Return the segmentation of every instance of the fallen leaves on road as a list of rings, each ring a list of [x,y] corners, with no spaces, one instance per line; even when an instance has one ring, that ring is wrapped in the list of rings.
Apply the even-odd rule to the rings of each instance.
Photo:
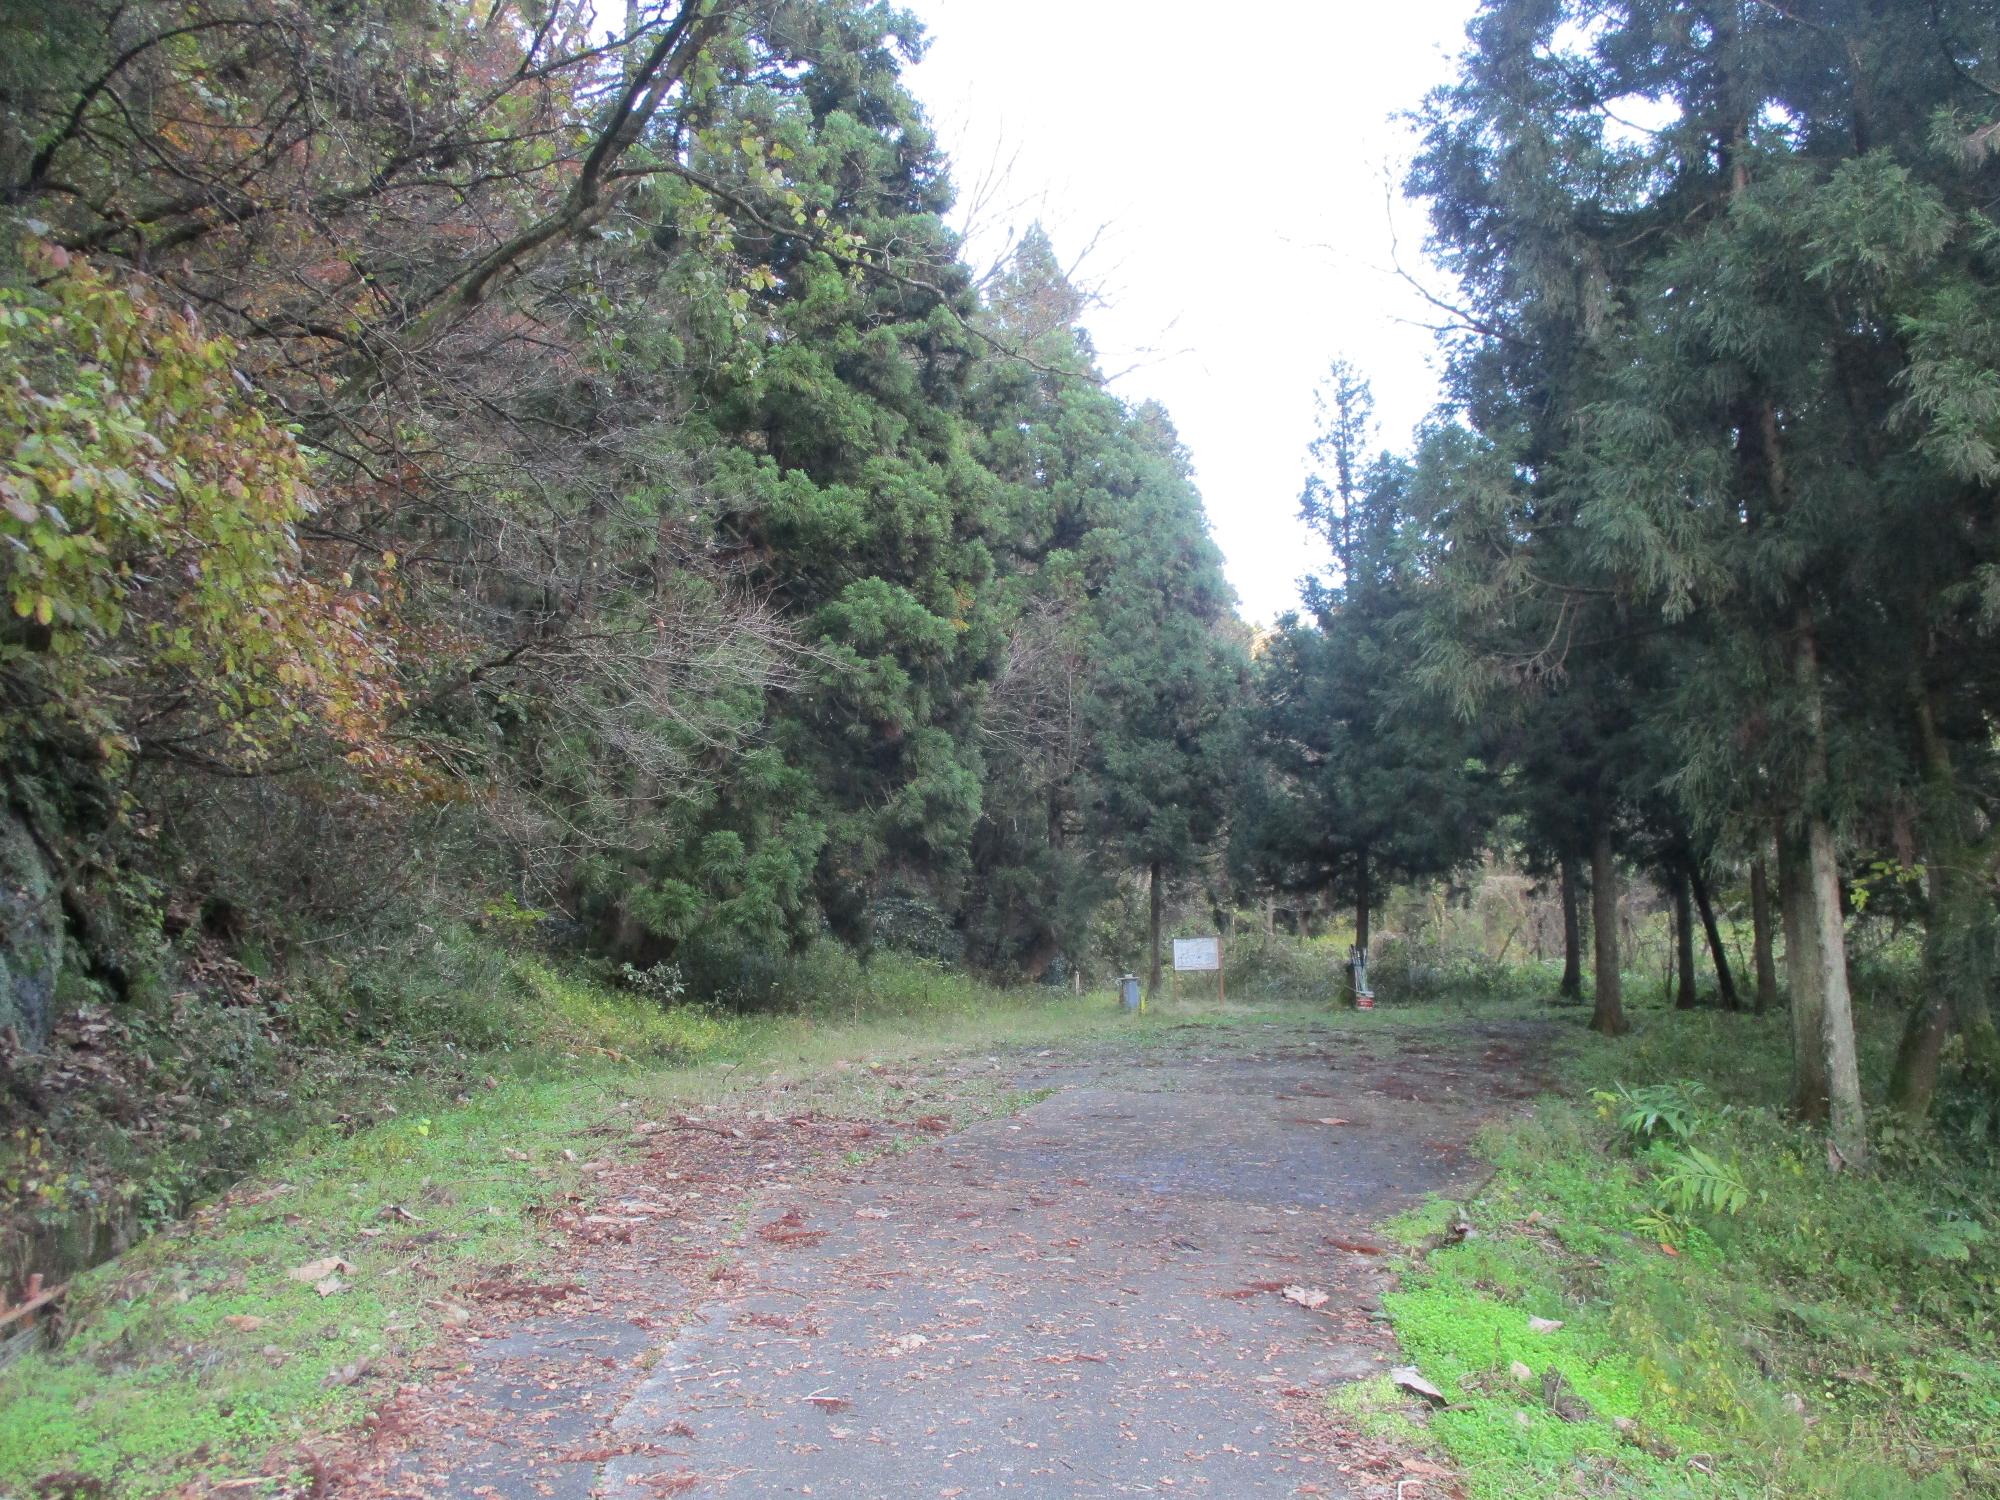
[[[1415,1366],[1396,1366],[1390,1370],[1391,1379],[1397,1386],[1410,1391],[1435,1406],[1442,1407],[1448,1405],[1447,1399],[1438,1388],[1423,1378]]]
[[[794,1208],[756,1229],[758,1237],[770,1243],[785,1245],[812,1245],[825,1238],[829,1231],[804,1228],[804,1217],[800,1210]]]
[[[692,1471],[684,1470],[669,1474],[637,1477],[629,1482],[648,1487],[662,1494],[671,1495],[686,1493],[702,1483],[702,1477]]]
[[[1381,1255],[1386,1253],[1385,1247],[1362,1241],[1351,1240],[1335,1236],[1325,1236],[1325,1243],[1334,1248],[1353,1253],[1368,1255]]]
[[[549,1303],[559,1302],[584,1289],[580,1282],[540,1283],[525,1282],[506,1277],[492,1277],[472,1283],[466,1290],[472,1295],[487,1301],[511,1300],[538,1301]]]
[[[615,1458],[634,1455],[647,1456],[658,1456],[664,1451],[655,1443],[634,1441],[588,1448],[567,1450],[555,1455],[556,1461],[561,1463],[598,1464]]]
[[[1285,1283],[1278,1281],[1260,1281],[1250,1283],[1242,1288],[1216,1292],[1216,1296],[1230,1300],[1245,1300],[1260,1295],[1284,1291]]]
[[[663,1123],[631,1124],[640,1107],[612,1116],[602,1129],[607,1156],[577,1169],[577,1183],[564,1183],[548,1215],[567,1259],[485,1268],[487,1277],[569,1277],[590,1266],[586,1292],[554,1313],[506,1283],[491,1290],[504,1300],[479,1306],[477,1318],[444,1302],[440,1326],[468,1319],[485,1342],[446,1338],[415,1361],[424,1383],[403,1386],[369,1463],[372,1500],[387,1500],[393,1484],[424,1466],[441,1472],[472,1442],[494,1442],[513,1476],[546,1494],[535,1478],[564,1483],[554,1464],[607,1460],[621,1452],[611,1421],[630,1399],[647,1366],[643,1359],[604,1360],[575,1358],[566,1344],[519,1354],[514,1341],[497,1337],[517,1327],[570,1326],[580,1304],[609,1300],[608,1315],[639,1328],[674,1329],[684,1309],[718,1295],[708,1282],[725,1268],[754,1291],[759,1267],[783,1266],[780,1283],[840,1247],[853,1253],[834,1264],[840,1296],[880,1290],[892,1283],[921,1237],[949,1238],[968,1277],[983,1276],[989,1260],[1004,1262],[1000,1276],[1021,1275],[1020,1261],[1077,1262],[1077,1270],[1056,1273],[1108,1295],[1125,1269],[1082,1258],[1066,1214],[1088,1221],[1112,1194],[1107,1184],[1091,1177],[1053,1175],[1086,1166],[1064,1160],[1059,1137],[1031,1138],[1046,1164],[1028,1181],[1001,1180],[982,1153],[982,1135],[953,1136],[954,1159],[919,1152],[909,1160],[923,1169],[918,1195],[876,1199],[867,1175],[849,1189],[855,1162],[840,1155],[865,1138],[916,1145],[924,1132],[940,1140],[960,1129],[955,1115],[920,1112],[953,1108],[927,1083],[916,1092],[905,1090],[891,1117],[872,1124],[804,1113],[788,1094],[758,1114],[662,1110]],[[1242,1308],[1209,1311],[1225,1330],[1241,1322],[1279,1340],[1287,1336],[1265,1324],[1290,1322],[1272,1296],[1314,1312],[1314,1325],[1289,1324],[1293,1340],[1317,1331],[1388,1364],[1394,1346],[1369,1313],[1387,1242],[1370,1242],[1363,1217],[1344,1235],[1327,1231],[1328,1218],[1280,1217],[1273,1211],[1270,1228],[1247,1216],[1240,1233],[1283,1235],[1283,1244],[1245,1238],[1236,1257],[1205,1229],[1197,1238],[1217,1247],[1217,1259],[1194,1261],[1176,1295],[1237,1300]],[[1444,1494],[1455,1493],[1448,1469],[1402,1458],[1395,1444],[1334,1427],[1317,1383],[1282,1384],[1289,1372],[1257,1374],[1242,1392],[1263,1402],[1282,1397],[1286,1432],[1272,1431],[1271,1446],[1340,1457],[1366,1473],[1369,1494],[1398,1472]],[[947,1312],[932,1335],[903,1331],[924,1323],[879,1319],[854,1355],[876,1357],[877,1378],[939,1376],[958,1363],[961,1315]],[[634,1448],[626,1495],[698,1495],[725,1477],[676,1450],[698,1434],[684,1421],[646,1431],[667,1448]],[[799,1453],[857,1451],[872,1433],[839,1385],[840,1365],[827,1365],[819,1394],[791,1391],[791,1412],[811,1430]],[[1031,1363],[1019,1374],[1053,1389],[1109,1378],[1110,1351],[1048,1350],[1047,1334],[1088,1336],[1082,1329],[1038,1324],[1042,1354],[1016,1353]],[[520,1415],[517,1389],[558,1393],[587,1420],[576,1435],[594,1446],[564,1452]],[[787,1320],[762,1298],[748,1309],[737,1299],[724,1316],[735,1332],[715,1335],[734,1348],[768,1351]],[[1343,1157],[1352,1153],[1312,1132],[1353,1127],[1375,1139],[1383,1121],[1330,1116],[1298,1118],[1294,1143]],[[1132,1225],[1131,1237],[1156,1251],[1195,1230],[1163,1216]],[[1373,1108],[1350,1091],[1303,1087],[1301,1109],[1343,1102]],[[1416,1397],[1445,1406],[1437,1386],[1397,1382]],[[770,1198],[773,1185],[805,1191],[796,1208]],[[761,1211],[739,1220],[744,1193],[761,1192]],[[915,1485],[919,1495],[937,1495],[948,1474]],[[1157,1285],[1120,1288],[1136,1298],[1157,1298]],[[356,1281],[366,1288],[388,1261],[384,1256]],[[1024,1203],[1039,1213],[1023,1221],[1004,1217]],[[826,1195],[810,1186],[821,1175],[838,1186]],[[396,1227],[377,1250],[411,1238]],[[1083,1376],[1077,1364],[1106,1366],[1103,1375]],[[802,1405],[826,1414],[821,1422],[802,1417]],[[1327,1478],[1299,1493],[1330,1493]],[[1244,1284],[1239,1278],[1261,1274],[1283,1279]],[[1119,1353],[1144,1368],[1150,1355]],[[381,1209],[380,1224],[406,1213]],[[700,1437],[716,1435],[705,1415]],[[638,1341],[660,1348],[665,1335]],[[647,1459],[673,1467],[648,1471]],[[490,1375],[506,1376],[487,1393]],[[1079,1198],[1066,1188],[1095,1189]]]

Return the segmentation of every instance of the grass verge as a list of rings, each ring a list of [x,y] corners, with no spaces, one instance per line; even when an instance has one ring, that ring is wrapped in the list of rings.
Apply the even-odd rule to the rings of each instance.
[[[1563,1069],[1565,1089],[1525,1119],[1493,1129],[1484,1142],[1498,1173],[1473,1205],[1433,1205],[1394,1226],[1414,1252],[1385,1307],[1407,1352],[1450,1400],[1427,1424],[1479,1498],[1607,1495],[1927,1500],[2000,1493],[2000,1241],[2000,1175],[1990,1154],[1929,1135],[1883,1129],[1872,1174],[1829,1175],[1820,1138],[1781,1116],[1787,1049],[1781,1019],[1643,1010],[1635,1036],[1611,1042],[1581,1033]]]

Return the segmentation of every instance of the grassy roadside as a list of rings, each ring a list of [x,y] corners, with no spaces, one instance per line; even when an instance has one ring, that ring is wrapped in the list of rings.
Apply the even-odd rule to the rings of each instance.
[[[1777,1112],[1787,1086],[1783,1020],[1647,1009],[1632,1037],[1610,1042],[1578,1030],[1559,1094],[1485,1139],[1497,1176],[1471,1205],[1434,1204],[1394,1226],[1412,1253],[1385,1308],[1406,1351],[1451,1403],[1428,1418],[1428,1436],[1454,1459],[1476,1498],[1621,1495],[1897,1500],[2000,1494],[2000,1175],[1992,1156],[1927,1134],[1881,1132],[1873,1174],[1829,1176],[1820,1141]],[[1389,1389],[1342,1393],[1350,1414],[1409,1435],[1410,1407]]]
[[[1254,1008],[1198,1006],[1124,1017],[1105,996],[994,990],[928,968],[879,965],[868,1003],[781,1017],[739,1018],[691,1007],[664,1008],[538,965],[516,974],[522,1013],[506,1051],[468,1055],[468,1068],[441,1082],[414,1081],[370,1110],[372,1124],[319,1128],[267,1160],[255,1176],[180,1224],[77,1280],[69,1300],[67,1341],[0,1371],[0,1495],[153,1495],[218,1476],[255,1474],[300,1442],[356,1422],[373,1399],[356,1372],[393,1367],[432,1342],[440,1325],[462,1317],[454,1291],[492,1265],[533,1266],[549,1237],[539,1210],[589,1186],[581,1165],[619,1147],[630,1121],[677,1110],[739,1109],[875,1117],[897,1098],[881,1074],[974,1057],[924,1108],[966,1122],[1019,1105],[980,1054],[1082,1044],[1113,1036],[1155,1043],[1193,1022],[1230,1026],[1264,1014]]]

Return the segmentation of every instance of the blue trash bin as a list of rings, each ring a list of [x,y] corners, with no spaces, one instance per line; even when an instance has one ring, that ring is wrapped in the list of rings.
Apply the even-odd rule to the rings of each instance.
[[[1128,973],[1121,976],[1119,980],[1121,1005],[1124,1010],[1135,1011],[1141,1008],[1141,992],[1140,981],[1137,976]]]

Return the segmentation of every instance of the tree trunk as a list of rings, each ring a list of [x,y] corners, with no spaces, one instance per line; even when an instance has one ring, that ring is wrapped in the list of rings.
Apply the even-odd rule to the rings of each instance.
[[[1768,870],[1764,856],[1760,853],[1751,863],[1750,877],[1755,977],[1755,1012],[1761,1016],[1777,1001],[1777,989]]]
[[[1560,858],[1559,868],[1564,947],[1564,967],[1558,994],[1561,1000],[1580,1003],[1582,998],[1581,971],[1581,927],[1578,890],[1581,880],[1580,862],[1574,854],[1565,852]]]
[[[1817,924],[1817,956],[1822,972],[1822,1029],[1831,1107],[1831,1141],[1842,1162],[1836,1164],[1859,1169],[1866,1165],[1867,1141],[1850,994],[1845,960],[1844,933],[1837,854],[1831,824],[1817,813],[1809,818],[1807,836],[1814,918]]]
[[[1740,1010],[1741,1005],[1717,922],[1709,890],[1698,865],[1689,863],[1688,876],[1694,901],[1702,923],[1717,982],[1718,995],[1723,1009],[1734,1012]]]
[[[1934,1099],[1942,1051],[1954,1019],[1950,993],[1927,983],[1905,1026],[1893,1064],[1887,1095],[1888,1106],[1919,1121],[1928,1116]],[[1930,965],[1924,966],[1927,981]]]
[[[1162,973],[1161,944],[1162,910],[1163,899],[1161,862],[1153,861],[1149,873],[1149,974],[1146,995],[1149,1000],[1155,995],[1160,985]]]
[[[1355,907],[1356,931],[1355,944],[1365,958],[1368,950],[1370,938],[1371,896],[1369,856],[1365,846],[1358,853]]]
[[[1674,962],[1677,976],[1675,1006],[1676,1010],[1692,1010],[1698,1005],[1698,994],[1694,969],[1693,922],[1688,872],[1677,860],[1669,872],[1672,897],[1672,920],[1674,947]]]
[[[1815,935],[1814,956],[1819,972],[1822,1038],[1825,1050],[1834,1164],[1860,1168],[1866,1165],[1867,1143],[1847,968],[1837,852],[1832,827],[1822,805],[1829,783],[1823,698],[1814,621],[1810,609],[1801,609],[1793,645],[1795,674],[1806,716],[1805,850],[1809,917]]]
[[[1821,1039],[1823,998],[1822,969],[1816,956],[1817,932],[1811,919],[1807,864],[1801,838],[1787,827],[1778,834],[1778,883],[1784,930],[1794,1058],[1793,1113],[1805,1121],[1824,1121],[1829,1114],[1829,1091]]]
[[[1630,1028],[1623,1011],[1618,936],[1618,878],[1615,862],[1611,814],[1607,805],[1594,809],[1592,845],[1592,919],[1594,942],[1594,1008],[1590,1028],[1606,1035],[1624,1035]]]
[[[1805,769],[1795,806],[1796,824],[1781,832],[1779,847],[1781,898],[1786,929],[1795,1054],[1795,1107],[1804,1118],[1831,1117],[1831,1165],[1865,1165],[1866,1141],[1847,972],[1836,849],[1826,811],[1829,783],[1824,694],[1812,606],[1801,602],[1794,615],[1788,648],[1794,689],[1804,713]],[[1788,508],[1790,496],[1776,404],[1766,397],[1756,404],[1755,422],[1741,424],[1738,452],[1749,492],[1761,487],[1774,515]],[[1740,122],[1730,156],[1731,197],[1738,200],[1748,189],[1747,120]]]
[[[1996,966],[1992,903],[1972,873],[1978,866],[1949,751],[1939,733],[1927,698],[1919,688],[1914,715],[1923,774],[1923,799],[1919,828],[1928,879],[1928,907],[1922,957],[1920,997],[1907,1022],[1893,1066],[1888,1092],[1889,1105],[1914,1118],[1927,1117],[1933,1102],[1943,1047],[1954,1024],[1974,1023],[1967,1042],[1974,1042]]]

